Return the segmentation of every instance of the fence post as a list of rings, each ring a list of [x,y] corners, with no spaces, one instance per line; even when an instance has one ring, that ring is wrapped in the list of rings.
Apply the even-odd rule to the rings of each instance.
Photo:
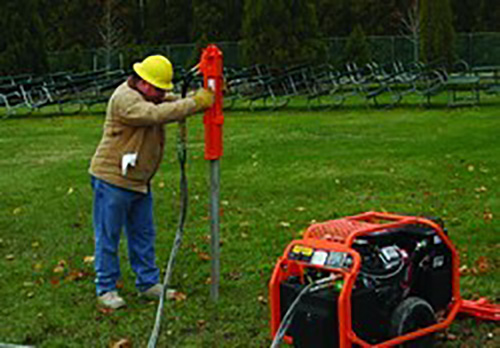
[[[391,54],[392,62],[395,62],[395,38],[392,34],[391,36]]]
[[[469,57],[468,62],[469,66],[474,67],[475,64],[473,54],[473,37],[471,32],[469,32],[468,35],[468,59]]]

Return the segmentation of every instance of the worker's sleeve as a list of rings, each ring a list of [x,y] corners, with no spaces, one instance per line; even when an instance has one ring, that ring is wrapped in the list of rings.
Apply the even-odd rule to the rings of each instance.
[[[180,95],[175,94],[171,93],[167,93],[165,96],[164,100],[168,102],[171,102],[176,101],[181,99]]]
[[[117,115],[122,123],[134,126],[148,126],[158,124],[163,124],[182,120],[196,111],[196,102],[191,98],[186,98],[171,102],[167,102],[156,104],[142,100],[129,103],[117,107]]]

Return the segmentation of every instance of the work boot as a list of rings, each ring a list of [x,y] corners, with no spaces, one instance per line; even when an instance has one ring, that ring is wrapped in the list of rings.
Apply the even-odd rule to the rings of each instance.
[[[100,296],[98,296],[98,302],[102,305],[109,308],[113,309],[117,309],[122,307],[126,305],[125,301],[120,297],[116,291],[109,291],[111,292],[107,292]]]
[[[155,285],[142,292],[139,293],[139,296],[151,299],[158,299],[160,298],[162,294],[163,286],[162,284],[155,284]],[[175,289],[170,289],[169,287],[166,292],[166,299],[169,300],[174,299],[176,291]]]

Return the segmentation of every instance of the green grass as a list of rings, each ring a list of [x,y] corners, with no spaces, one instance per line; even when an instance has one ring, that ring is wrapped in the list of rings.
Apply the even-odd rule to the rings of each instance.
[[[224,136],[225,153],[221,161],[222,239],[220,300],[215,306],[209,299],[210,262],[200,259],[200,253],[209,253],[208,188],[208,166],[203,157],[203,131],[200,117],[190,119],[188,173],[190,192],[190,204],[184,242],[177,259],[173,280],[175,287],[187,295],[187,300],[167,304],[159,347],[265,347],[270,345],[267,287],[274,264],[288,243],[311,223],[372,210],[442,216],[445,220],[451,237],[459,249],[462,263],[472,270],[481,256],[486,258],[488,266],[485,273],[469,274],[461,279],[462,295],[468,299],[484,295],[500,301],[499,215],[500,211],[500,110],[497,96],[481,107],[453,109],[404,107],[388,111],[346,106],[338,110],[310,112],[301,107],[276,112],[262,111],[252,113],[241,110],[226,113]],[[0,334],[0,342],[35,345],[42,347],[107,347],[110,343],[126,337],[137,347],[145,347],[154,322],[156,304],[140,300],[135,294],[134,277],[129,265],[123,239],[121,256],[124,286],[121,292],[129,304],[126,309],[104,314],[96,305],[92,266],[84,263],[82,258],[93,254],[93,232],[91,222],[91,194],[87,166],[101,135],[103,114],[91,114],[71,117],[42,118],[35,115],[22,119],[10,118],[0,123]],[[168,125],[165,160],[153,183],[156,222],[158,229],[157,256],[159,265],[166,265],[175,230],[178,214],[178,168],[175,151],[177,126]],[[455,322],[449,331],[456,336],[456,340],[442,340],[441,345],[447,347],[499,346],[500,332],[495,324],[463,319]],[[66,263],[63,273],[53,273],[61,259]]]

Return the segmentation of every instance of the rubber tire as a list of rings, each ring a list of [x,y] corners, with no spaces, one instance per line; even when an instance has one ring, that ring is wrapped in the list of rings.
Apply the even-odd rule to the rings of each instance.
[[[391,338],[401,336],[408,333],[416,331],[418,329],[430,326],[437,322],[436,316],[434,310],[430,304],[422,298],[416,297],[408,297],[399,304],[391,315],[390,336]],[[434,346],[434,335],[430,334],[414,340],[408,341],[398,347],[411,348],[426,348]]]

